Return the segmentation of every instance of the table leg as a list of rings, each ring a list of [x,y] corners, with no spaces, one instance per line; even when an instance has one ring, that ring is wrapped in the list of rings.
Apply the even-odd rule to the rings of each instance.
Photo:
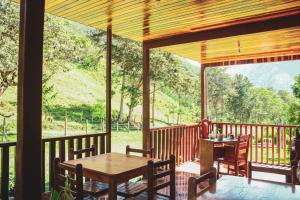
[[[206,140],[200,140],[200,174],[202,174],[206,172],[211,169],[212,166],[213,168],[213,151],[214,149],[213,144],[214,146],[213,142]]]
[[[111,178],[109,181],[109,200],[117,200],[117,184],[114,178]]]

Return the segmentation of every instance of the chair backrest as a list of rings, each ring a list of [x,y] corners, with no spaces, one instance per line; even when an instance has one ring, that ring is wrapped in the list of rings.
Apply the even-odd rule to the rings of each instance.
[[[235,151],[236,149],[235,156],[235,160],[238,161],[243,160],[247,162],[248,156],[249,144],[249,140],[250,136],[248,135],[240,135],[239,137],[238,135],[238,140],[237,145]]]
[[[97,155],[97,149],[95,145],[93,145],[89,148],[81,149],[79,149],[75,151],[74,148],[70,148],[69,152],[70,156],[70,159],[75,159],[75,155],[77,160],[77,158],[82,158],[83,154],[85,154],[85,157],[88,157],[92,155],[93,156]]]
[[[170,155],[170,159],[168,160],[160,161],[156,162],[152,161],[148,161],[148,200],[153,200],[156,193],[157,195],[157,191],[167,187],[171,188],[170,189],[170,193],[169,197],[175,200],[175,157],[174,155]],[[160,169],[165,169],[163,170]]]
[[[198,178],[192,177],[189,178],[188,185],[188,200],[196,200],[199,195],[204,191],[206,191],[207,188],[215,183],[217,179],[216,178],[216,169],[212,167],[208,172],[202,175]],[[209,186],[205,188],[204,188],[199,192],[197,192],[198,184],[202,183],[202,182],[206,181],[207,179],[209,182]]]
[[[145,150],[143,149],[139,149],[131,148],[128,144],[126,147],[126,155],[130,155],[130,153],[139,153],[143,155],[144,156],[152,158],[153,154],[153,148]]]
[[[71,193],[76,199],[77,200],[82,200],[83,198],[83,182],[82,165],[78,163],[75,167],[62,165],[59,158],[55,158],[54,161],[53,165],[54,164],[53,168],[54,172],[53,171],[54,177],[54,188],[55,190],[60,192],[62,191],[66,191],[66,181],[69,180],[70,187]]]

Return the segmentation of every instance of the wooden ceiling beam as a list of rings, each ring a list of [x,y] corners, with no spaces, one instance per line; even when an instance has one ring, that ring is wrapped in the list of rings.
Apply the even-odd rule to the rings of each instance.
[[[250,34],[269,31],[282,29],[300,26],[300,11],[287,16],[283,16],[276,18],[269,19],[257,21],[250,21],[242,23],[229,26],[216,28],[207,30],[202,30],[195,32],[185,33],[163,38],[156,39],[144,41],[145,47],[150,48],[157,48],[161,47],[174,45],[195,42],[223,38],[241,35]]]

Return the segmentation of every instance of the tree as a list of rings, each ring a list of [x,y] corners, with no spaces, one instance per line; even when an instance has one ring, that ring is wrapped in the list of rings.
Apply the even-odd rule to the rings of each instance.
[[[294,84],[292,86],[293,93],[294,95],[297,99],[295,102],[291,103],[291,104],[288,111],[289,115],[289,122],[295,124],[300,124],[300,75],[298,75],[293,79],[295,79]]]
[[[252,84],[248,78],[240,74],[239,74],[234,77],[232,84],[232,88],[235,89],[228,95],[228,99],[227,104],[229,111],[233,114],[234,120],[239,121],[240,123],[244,122],[248,122],[250,118],[251,111],[253,107],[253,98],[251,98],[250,93],[250,89],[253,85]]]
[[[121,88],[119,88],[121,93],[120,108],[118,116],[118,120],[122,121],[124,97],[127,97],[128,101],[126,104],[129,110],[128,115],[128,120],[131,121],[132,114],[134,109],[141,101],[142,91],[141,92],[142,80],[142,48],[140,43],[135,42],[124,39],[118,37],[114,37],[114,44],[112,49],[113,51],[113,60],[114,64],[118,66],[118,70],[116,70],[114,74],[117,82],[121,83]]]
[[[11,1],[7,0],[2,0],[0,3],[0,96],[5,92],[8,87],[17,85],[17,71],[18,49],[18,41],[19,35],[18,37],[19,18],[17,6],[13,6]]]
[[[227,100],[228,94],[231,92],[232,88],[232,81],[228,74],[226,72],[224,68],[208,68],[207,71],[207,83],[208,109],[209,114],[210,118],[211,118],[217,121],[222,120],[224,120],[225,106],[225,104]]]
[[[152,110],[151,115],[152,113],[151,121],[153,128],[155,125],[155,112],[156,92],[158,91],[165,87],[169,87],[174,84],[176,84],[176,79],[173,78],[177,74],[179,63],[180,65],[179,60],[175,58],[172,54],[156,49],[155,49],[151,51],[150,67],[151,73],[150,71],[152,90],[152,100],[151,104],[152,106]]]
[[[295,76],[294,80],[294,84],[292,86],[293,93],[296,98],[300,99],[300,73],[299,75]]]
[[[268,124],[270,123],[281,124],[286,121],[285,112],[285,104],[281,98],[276,94],[276,92],[270,89],[267,89],[259,87],[253,87],[250,91],[251,98],[253,99],[253,106],[251,112],[251,122],[256,123],[264,123]]]

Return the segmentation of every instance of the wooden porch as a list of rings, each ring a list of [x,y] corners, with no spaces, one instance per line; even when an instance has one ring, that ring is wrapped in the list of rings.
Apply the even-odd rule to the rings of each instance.
[[[161,48],[185,57],[198,61],[202,64],[201,69],[201,119],[206,119],[206,68],[239,64],[270,62],[300,59],[299,36],[300,16],[300,1],[225,1],[221,3],[214,1],[201,2],[195,1],[113,1],[35,0],[16,0],[20,5],[20,26],[18,84],[18,121],[17,142],[0,144],[1,152],[1,197],[5,200],[11,196],[9,189],[9,167],[15,161],[16,185],[16,191],[13,191],[17,200],[40,200],[43,192],[52,188],[53,184],[52,162],[55,157],[60,157],[61,161],[70,159],[68,152],[73,147],[79,149],[96,145],[98,154],[111,153],[111,116],[112,82],[111,78],[112,66],[112,34],[138,41],[143,44],[143,120],[143,149],[154,148],[155,157],[163,160],[169,158],[170,154],[175,154],[177,164],[199,159],[199,140],[203,135],[203,130],[201,124],[153,129],[150,129],[150,53],[152,48]],[[95,28],[107,31],[106,86],[106,132],[88,135],[46,139],[42,139],[42,89],[43,67],[43,33],[45,12],[62,17]],[[266,164],[282,166],[291,165],[291,159],[299,160],[299,154],[291,154],[293,148],[291,144],[297,126],[245,124],[212,123],[208,129],[221,128],[225,135],[230,134],[240,135],[251,134],[250,161]],[[177,199],[185,199],[187,188],[186,183],[191,173],[177,172]],[[267,136],[266,145],[262,139],[265,132]],[[186,48],[186,43],[191,43],[192,48]],[[237,49],[237,43],[246,45]],[[222,52],[214,48],[222,46]],[[280,138],[275,142],[275,135]],[[49,179],[49,185],[45,184]]]
[[[199,177],[200,167],[199,163],[195,162],[187,162],[177,166],[176,171],[176,199],[184,200],[188,199],[188,182],[190,177]],[[253,176],[254,180],[262,180],[284,186],[285,184],[285,177],[281,175],[275,175],[273,174],[256,172]],[[106,195],[99,197],[99,200],[108,200],[108,197],[109,196]],[[170,193],[168,189],[164,189],[159,192],[161,192],[166,194]],[[118,200],[123,200],[123,198],[119,196]],[[249,196],[248,196],[250,200],[253,197]],[[274,199],[275,198],[271,196],[270,199]],[[227,169],[222,169],[225,170]]]

